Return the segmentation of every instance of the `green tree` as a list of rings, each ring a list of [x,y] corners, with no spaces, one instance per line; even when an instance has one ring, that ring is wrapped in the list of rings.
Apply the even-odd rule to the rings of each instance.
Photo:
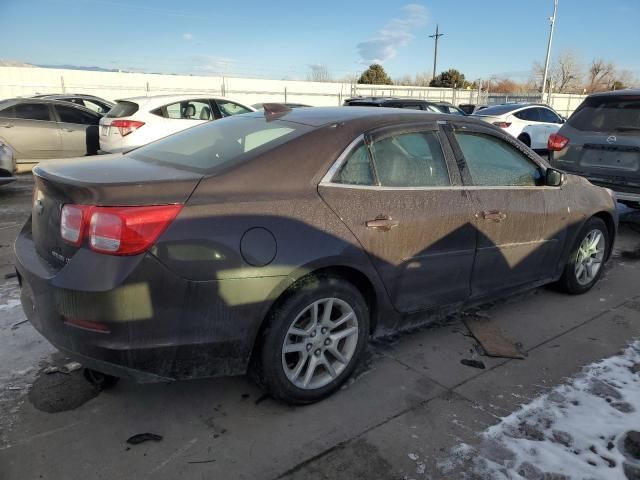
[[[362,73],[357,83],[362,84],[385,85],[391,85],[394,83],[389,76],[384,70],[382,66],[378,64],[372,64],[366,71]]]
[[[469,84],[465,80],[465,75],[455,69],[451,69],[442,72],[433,79],[430,82],[429,86],[434,87],[457,88],[465,88]]]

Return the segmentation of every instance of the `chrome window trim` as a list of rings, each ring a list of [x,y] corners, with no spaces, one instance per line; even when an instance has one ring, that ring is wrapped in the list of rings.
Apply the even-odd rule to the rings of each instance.
[[[346,159],[355,149],[360,143],[364,143],[365,135],[361,134],[353,140],[343,151],[332,165],[327,172],[320,181],[320,185],[343,185],[336,183],[332,182],[332,180]]]
[[[460,185],[438,186],[403,187],[367,185],[356,185],[327,182],[319,184],[322,186],[342,188],[368,190],[395,191],[408,191],[455,190],[460,191],[465,190],[469,191],[480,190],[524,190],[528,191],[547,190],[556,190],[562,187],[556,187],[543,185],[539,186],[469,186]]]

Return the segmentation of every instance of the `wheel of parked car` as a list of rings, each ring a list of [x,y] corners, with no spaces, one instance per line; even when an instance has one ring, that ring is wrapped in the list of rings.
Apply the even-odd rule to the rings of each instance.
[[[584,293],[592,288],[601,275],[609,247],[609,236],[606,224],[599,218],[593,216],[583,227],[575,243],[564,272],[559,282],[561,287],[569,293],[576,294]]]
[[[276,397],[288,402],[302,404],[315,402],[335,391],[349,377],[363,353],[369,333],[369,309],[360,292],[351,284],[339,278],[327,276],[317,277],[313,276],[304,280],[292,290],[290,295],[271,314],[258,352],[253,376]]]
[[[87,368],[83,369],[83,374],[86,380],[93,385],[100,391],[105,390],[113,386],[118,383],[119,377],[112,376],[98,371]]]
[[[531,139],[529,135],[527,134],[523,134],[519,136],[518,139],[528,147],[532,146],[531,145]]]

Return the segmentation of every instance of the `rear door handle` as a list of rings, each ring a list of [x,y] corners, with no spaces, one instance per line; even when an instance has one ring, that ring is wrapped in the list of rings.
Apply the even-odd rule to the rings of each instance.
[[[493,210],[489,211],[485,211],[481,212],[481,217],[485,220],[496,222],[501,222],[501,221],[506,219],[507,217],[508,216],[504,213],[496,210]]]
[[[71,133],[75,131],[74,129],[66,128],[62,129],[67,132],[70,132]]]
[[[366,221],[367,228],[374,229],[382,231],[388,231],[395,227],[399,225],[399,222],[387,216],[380,216],[373,220]]]
[[[2,127],[7,128],[11,128],[15,125],[9,124],[3,124]]]

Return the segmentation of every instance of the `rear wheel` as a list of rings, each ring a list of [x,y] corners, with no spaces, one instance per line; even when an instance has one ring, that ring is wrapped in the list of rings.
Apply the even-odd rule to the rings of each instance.
[[[528,147],[531,147],[531,140],[529,135],[527,134],[522,134],[517,138]]]
[[[96,388],[101,391],[112,387],[119,382],[119,377],[112,376],[98,371],[87,368],[85,368],[83,372],[84,378],[90,383],[96,387]]]
[[[312,277],[302,282],[270,316],[253,368],[254,377],[275,397],[289,403],[304,404],[318,401],[338,389],[350,375],[364,352],[369,331],[369,310],[360,292],[350,283],[335,277]]]
[[[591,289],[601,276],[607,254],[610,247],[608,231],[605,222],[596,216],[586,222],[577,238],[562,276],[559,282],[559,286],[568,293],[575,294],[581,294]]]

